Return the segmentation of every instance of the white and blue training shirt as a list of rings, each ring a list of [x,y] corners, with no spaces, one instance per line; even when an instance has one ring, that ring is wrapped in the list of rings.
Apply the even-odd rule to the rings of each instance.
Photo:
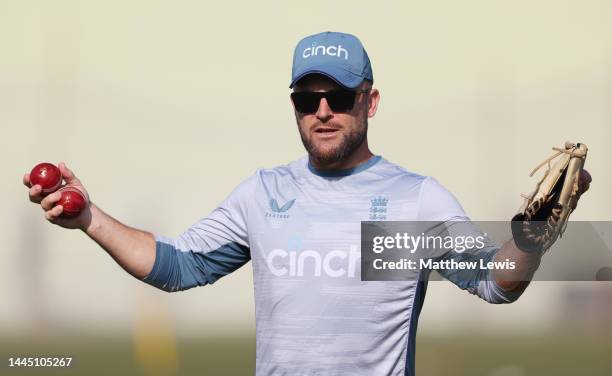
[[[469,219],[457,200],[433,178],[415,174],[376,155],[367,163],[352,169],[327,173],[315,170],[305,157],[284,166],[259,170],[236,188],[220,206],[176,238],[156,237],[156,259],[153,269],[144,281],[166,291],[177,291],[213,283],[251,260],[253,265],[256,313],[256,375],[414,375],[415,342],[418,319],[425,296],[427,282],[422,280],[365,282],[360,279],[361,221],[383,220],[396,221],[448,221]],[[517,295],[505,293],[487,274],[467,282],[442,274],[460,287],[492,303],[506,303],[516,299]],[[487,261],[492,259],[500,247],[489,247],[477,255]]]

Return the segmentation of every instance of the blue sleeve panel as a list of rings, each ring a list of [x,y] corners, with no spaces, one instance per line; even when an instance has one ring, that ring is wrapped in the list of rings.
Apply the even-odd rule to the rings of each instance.
[[[438,273],[462,289],[470,291],[477,288],[480,282],[491,278],[490,271],[489,269],[482,269],[479,267],[472,269],[442,269],[438,270]],[[458,252],[449,252],[439,259],[450,260],[454,260],[458,262],[476,262],[478,266],[481,261],[485,264],[494,260],[499,248],[488,248],[472,252],[468,251],[460,253]]]
[[[250,260],[250,249],[237,243],[229,243],[209,252],[180,251],[170,244],[156,241],[156,259],[152,270],[149,275],[141,280],[167,292],[182,291],[190,288],[214,283],[220,278],[238,269]]]
[[[496,304],[505,304],[514,302],[521,296],[522,292],[508,292],[502,289],[493,278],[491,269],[485,269],[477,268],[474,270],[450,270],[442,269],[438,271],[441,275],[458,286],[458,287],[478,296],[489,303]],[[461,253],[449,252],[444,258],[449,260],[454,259],[458,261],[481,261],[485,264],[494,260],[501,248],[490,248],[481,251],[475,254],[471,254],[467,252]]]

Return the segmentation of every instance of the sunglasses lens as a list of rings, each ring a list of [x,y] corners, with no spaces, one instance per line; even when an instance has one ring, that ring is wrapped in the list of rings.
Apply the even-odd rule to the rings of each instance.
[[[321,96],[316,93],[310,92],[295,92],[291,94],[291,97],[296,109],[298,112],[311,114],[316,112],[318,108],[320,102]]]
[[[303,113],[311,114],[316,113],[319,107],[321,98],[325,97],[328,104],[333,112],[338,112],[338,113],[350,111],[353,108],[356,94],[354,91],[346,90],[334,90],[336,91],[320,92],[297,92],[291,93],[291,97],[297,111]]]
[[[355,92],[347,90],[343,90],[339,91],[331,91],[326,94],[326,98],[329,105],[334,112],[345,112],[350,111],[353,107],[355,99]]]

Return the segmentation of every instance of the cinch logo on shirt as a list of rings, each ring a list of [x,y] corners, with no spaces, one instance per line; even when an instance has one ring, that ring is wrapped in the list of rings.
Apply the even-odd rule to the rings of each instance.
[[[322,277],[322,276],[335,278],[342,277],[355,278],[360,269],[361,254],[357,246],[351,245],[348,250],[334,250],[330,252],[320,252],[315,250],[289,251],[282,249],[274,249],[267,254],[265,260],[267,267],[272,274],[278,277]]]
[[[343,56],[345,60],[348,60],[348,51],[341,46],[340,44],[336,46],[331,46],[317,45],[313,44],[312,46],[307,48],[303,50],[302,56],[304,59],[308,58],[312,56],[325,55],[341,57]]]

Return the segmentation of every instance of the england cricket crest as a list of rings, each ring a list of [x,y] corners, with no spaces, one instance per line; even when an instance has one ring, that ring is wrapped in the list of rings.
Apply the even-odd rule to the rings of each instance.
[[[381,196],[377,196],[373,198],[372,197],[371,202],[369,220],[374,221],[381,221],[386,220],[387,216],[387,208],[388,198]]]

